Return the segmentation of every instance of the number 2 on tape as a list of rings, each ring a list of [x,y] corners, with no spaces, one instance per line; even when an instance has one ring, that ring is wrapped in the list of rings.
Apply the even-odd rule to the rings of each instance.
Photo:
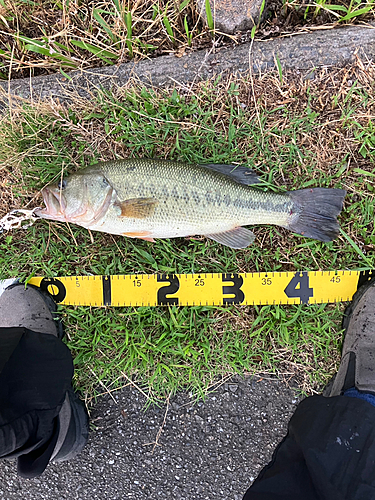
[[[178,297],[167,297],[167,296],[175,293],[180,289],[180,283],[178,277],[175,275],[169,275],[163,274],[157,276],[157,282],[169,282],[169,285],[159,288],[157,292],[157,305],[179,305],[179,301]]]

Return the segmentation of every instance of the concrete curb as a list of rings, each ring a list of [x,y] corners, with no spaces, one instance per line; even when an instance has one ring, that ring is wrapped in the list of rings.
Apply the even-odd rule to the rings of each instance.
[[[68,100],[70,92],[76,92],[83,97],[89,97],[91,93],[100,88],[109,89],[114,85],[123,86],[133,77],[144,84],[151,84],[157,87],[174,86],[208,79],[220,74],[245,74],[249,71],[250,65],[254,74],[276,69],[276,55],[280,62],[282,70],[296,70],[308,72],[318,67],[343,66],[354,62],[356,57],[373,60],[375,56],[375,23],[364,26],[353,26],[334,29],[318,30],[305,34],[253,43],[252,51],[249,43],[231,48],[223,48],[214,50],[204,50],[190,53],[180,58],[171,55],[143,61],[83,71],[73,71],[69,73],[70,80],[58,74],[0,83],[3,92],[2,101],[6,100],[6,94],[27,98],[46,98],[50,97]]]

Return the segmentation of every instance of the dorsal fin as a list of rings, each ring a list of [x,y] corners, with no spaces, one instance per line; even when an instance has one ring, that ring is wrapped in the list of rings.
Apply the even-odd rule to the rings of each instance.
[[[213,170],[229,177],[236,182],[242,184],[246,185],[257,184],[261,182],[259,178],[252,169],[244,166],[240,166],[231,164],[217,164],[210,163],[206,164],[200,164],[199,166]]]

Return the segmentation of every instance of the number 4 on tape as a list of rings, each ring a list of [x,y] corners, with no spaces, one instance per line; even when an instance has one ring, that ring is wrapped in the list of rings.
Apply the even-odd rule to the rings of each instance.
[[[313,298],[313,288],[309,288],[309,279],[308,272],[297,272],[287,286],[284,291],[288,298],[300,298],[302,304],[307,304],[312,296]]]

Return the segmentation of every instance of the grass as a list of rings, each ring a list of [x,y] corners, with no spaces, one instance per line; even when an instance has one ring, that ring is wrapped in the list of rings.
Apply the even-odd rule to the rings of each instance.
[[[93,241],[85,229],[72,225],[39,221],[29,229],[2,236],[0,242],[0,279],[17,276],[27,279],[31,274],[49,276],[82,274],[228,272],[358,269],[374,267],[374,125],[374,66],[360,64],[353,69],[318,73],[315,80],[303,80],[284,73],[281,83],[278,73],[251,80],[233,78],[200,83],[189,91],[165,91],[139,87],[133,83],[112,93],[102,92],[89,103],[76,95],[69,109],[57,103],[14,102],[9,113],[3,117],[0,132],[0,181],[3,188],[0,203],[0,215],[16,207],[33,207],[41,203],[39,191],[45,184],[60,177],[61,169],[69,172],[100,160],[128,157],[165,157],[194,162],[238,163],[250,166],[261,176],[267,189],[286,190],[315,186],[345,188],[348,193],[340,221],[343,232],[334,242],[323,243],[292,235],[288,231],[274,227],[255,227],[256,241],[249,249],[235,251],[203,238],[162,240],[152,243],[93,232]],[[304,391],[314,391],[329,378],[337,365],[341,335],[340,319],[344,307],[340,305],[243,307],[143,308],[94,309],[66,307],[61,310],[68,334],[68,344],[74,353],[76,369],[76,383],[90,399],[100,390],[112,390],[132,380],[154,399],[163,398],[183,386],[197,396],[204,394],[220,378],[232,373],[279,373],[288,378],[295,377]]]
[[[254,37],[256,31],[258,40],[293,33],[303,28],[320,26],[331,27],[341,24],[374,21],[374,0],[340,0],[335,2],[328,0],[307,3],[301,0],[275,0],[271,2],[265,13],[263,22],[248,33],[241,33],[228,36],[215,30],[214,2],[207,0],[203,4],[206,12],[207,24],[202,20],[197,2],[193,0],[159,0],[151,2],[147,0],[130,1],[118,0],[89,0],[84,3],[78,0],[0,0],[0,79],[27,77],[57,71],[66,75],[69,70],[77,68],[83,69],[126,62],[133,59],[152,57],[167,53],[175,53],[179,58],[186,51],[212,46],[213,40],[216,46],[231,43],[241,43]]]

